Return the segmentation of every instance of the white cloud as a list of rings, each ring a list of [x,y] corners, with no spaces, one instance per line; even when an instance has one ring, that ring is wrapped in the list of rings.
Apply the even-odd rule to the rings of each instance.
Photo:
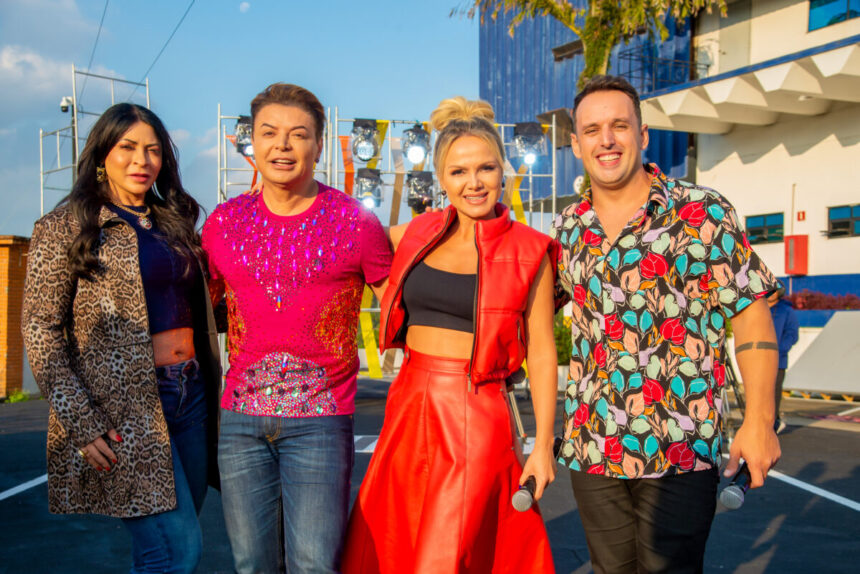
[[[17,165],[0,168],[0,179],[3,183],[3,209],[0,213],[0,234],[8,235],[30,236],[33,224],[40,216],[39,173],[37,161],[37,166],[25,165]],[[45,212],[50,211],[65,194],[64,192],[45,190]],[[65,172],[61,172],[50,182],[60,187],[67,184],[61,179]]]
[[[179,128],[181,129],[170,130],[170,135],[173,141],[176,145],[180,145],[187,142],[191,139],[191,134],[188,130]]]
[[[212,127],[208,129],[203,135],[196,138],[197,144],[208,144],[216,140],[217,134],[217,127]]]
[[[249,11],[251,6],[250,2],[244,1],[239,4],[239,10],[241,13],[245,13]]]
[[[3,107],[0,111],[0,123],[17,121],[24,117],[44,117],[47,111],[59,111],[60,98],[71,94],[72,88],[71,78],[72,62],[48,57],[27,47],[16,45],[0,46],[0,99],[3,103]],[[91,79],[87,84],[87,90],[82,102],[87,109],[109,106],[109,84],[105,81]],[[97,74],[116,77],[122,77],[102,66],[95,66],[92,72]]]
[[[203,150],[198,154],[198,158],[205,158],[203,159],[212,158],[218,158],[218,146],[216,145]]]
[[[89,53],[98,27],[98,20],[88,19],[82,15],[75,0],[1,0],[0,5],[0,37],[6,45],[22,45],[37,48],[40,53],[55,57],[62,58],[82,52]],[[103,37],[108,34],[108,30],[103,30]]]
[[[0,48],[0,85],[15,85],[17,91],[25,90],[31,93],[43,94],[48,93],[56,94],[70,89],[70,77],[71,63],[61,62],[49,59],[23,46],[8,45]]]

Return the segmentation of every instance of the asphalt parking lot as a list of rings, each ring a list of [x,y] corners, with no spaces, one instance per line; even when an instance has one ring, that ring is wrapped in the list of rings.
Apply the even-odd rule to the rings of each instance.
[[[860,409],[846,413],[856,404],[791,398],[782,401],[788,428],[780,437],[784,456],[763,489],[748,493],[744,507],[733,512],[719,506],[706,553],[706,572],[770,573],[795,572],[858,572],[860,560]],[[59,516],[48,514],[45,475],[46,401],[35,400],[16,404],[0,404],[0,524],[3,530],[0,545],[0,573],[108,573],[128,571],[130,564],[130,539],[118,520],[92,516]],[[547,525],[558,573],[591,573],[584,536],[566,472],[561,471],[540,505]],[[232,572],[232,564],[217,492],[210,490],[201,516],[204,532],[204,554],[199,573]],[[361,379],[357,401],[356,432],[359,451],[366,451],[373,438],[382,426],[387,385],[384,381]],[[355,497],[371,456],[366,452],[357,453],[352,488]],[[519,401],[527,430],[533,423],[530,406],[523,400]]]

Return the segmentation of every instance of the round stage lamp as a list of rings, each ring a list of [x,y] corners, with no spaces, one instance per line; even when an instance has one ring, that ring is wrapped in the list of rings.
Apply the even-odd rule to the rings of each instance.
[[[430,149],[430,134],[425,130],[421,124],[417,123],[412,127],[403,132],[403,147],[406,157],[413,165],[418,164],[424,161]]]
[[[356,172],[355,183],[355,193],[356,197],[366,208],[371,209],[380,206],[382,199],[382,181],[379,169],[361,168]]]
[[[352,139],[352,154],[359,160],[363,162],[367,162],[374,158],[379,153],[378,132],[376,120],[368,119],[356,119],[353,124],[353,128],[351,133]]]
[[[406,179],[407,199],[407,205],[414,211],[419,214],[423,213],[426,209],[432,205],[434,201],[434,189],[432,172],[426,171],[413,171],[408,174]]]
[[[236,127],[235,134],[236,135],[235,144],[237,151],[244,156],[253,159],[254,157],[254,153],[251,136],[252,130],[251,118],[248,116],[239,116]]]
[[[530,167],[536,163],[538,157],[546,154],[546,139],[540,124],[533,122],[524,122],[515,124],[514,129],[513,150],[511,154],[514,157],[520,157],[525,164]]]

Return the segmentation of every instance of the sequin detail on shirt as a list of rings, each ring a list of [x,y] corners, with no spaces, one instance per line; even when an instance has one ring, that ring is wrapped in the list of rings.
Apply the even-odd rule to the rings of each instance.
[[[356,355],[357,351],[357,329],[363,285],[358,279],[350,282],[324,304],[320,311],[319,319],[315,331],[316,336],[325,346],[328,351],[341,360],[345,360]]]
[[[231,248],[244,266],[251,270],[257,282],[261,284],[274,305],[276,311],[282,311],[286,305],[287,294],[293,289],[314,281],[327,264],[337,263],[339,255],[354,248],[354,240],[339,241],[339,237],[346,229],[354,233],[358,227],[359,207],[333,206],[325,197],[319,211],[291,229],[285,225],[281,225],[256,207],[245,213],[241,228],[244,233],[231,240]],[[334,233],[323,239],[325,225],[334,226]],[[229,240],[227,231],[223,239]]]
[[[227,295],[229,365],[221,407],[259,416],[302,417],[353,413],[358,361],[355,338],[364,282],[375,283],[387,277],[391,259],[390,245],[377,218],[353,198],[320,183],[318,196],[305,212],[282,217],[269,211],[262,196],[238,196],[218,206],[204,225],[202,236],[211,274],[210,289],[216,302]],[[286,357],[290,359],[273,371],[269,367]]]
[[[270,412],[278,416],[334,415],[337,411],[337,405],[333,393],[328,389],[325,371],[322,367],[285,353],[273,353],[247,368],[244,374],[246,383],[235,387],[232,392],[231,401],[231,410],[244,413],[246,409],[258,412]]]

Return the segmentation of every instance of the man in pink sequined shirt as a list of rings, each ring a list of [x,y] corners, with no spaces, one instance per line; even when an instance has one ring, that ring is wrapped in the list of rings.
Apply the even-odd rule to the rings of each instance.
[[[296,215],[278,216],[267,207],[263,196],[242,195],[219,206],[207,221],[203,233],[204,247],[209,257],[212,285],[225,291],[228,308],[230,366],[221,403],[223,409],[256,416],[302,417],[353,414],[358,364],[356,338],[360,301],[365,283],[374,284],[387,279],[390,262],[390,245],[377,218],[350,196],[319,183],[319,191],[310,208]]]
[[[263,184],[262,194],[239,196],[219,206],[208,219],[202,233],[211,276],[210,289],[216,303],[226,297],[229,325],[228,335],[229,365],[222,402],[219,460],[226,525],[237,572],[308,572],[338,572],[347,516],[350,477],[354,455],[352,417],[358,367],[356,337],[361,298],[366,283],[380,296],[387,280],[391,259],[390,245],[379,220],[355,199],[313,180],[313,165],[319,158],[325,114],[315,95],[297,86],[274,83],[252,101],[253,145]]]

